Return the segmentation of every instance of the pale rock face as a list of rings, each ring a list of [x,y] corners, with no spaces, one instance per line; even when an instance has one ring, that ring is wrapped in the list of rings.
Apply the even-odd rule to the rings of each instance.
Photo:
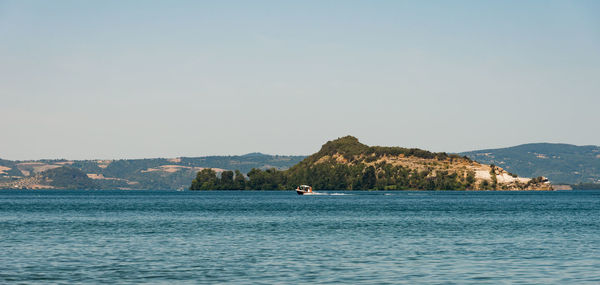
[[[141,171],[142,173],[151,172],[162,172],[171,173],[176,172],[180,170],[192,170],[196,172],[203,170],[205,168],[199,167],[193,167],[177,165],[162,165],[155,168],[150,168]],[[210,168],[212,169],[216,172],[221,172],[225,171],[225,169],[217,168]]]
[[[476,170],[475,173],[475,178],[478,179],[487,180],[491,180],[491,173],[490,175],[489,171],[483,170]]]
[[[513,183],[517,182],[522,183],[526,183],[530,181],[532,179],[528,178],[518,177],[513,177],[507,173],[505,172],[504,172],[499,175],[496,176],[497,178],[498,183]]]

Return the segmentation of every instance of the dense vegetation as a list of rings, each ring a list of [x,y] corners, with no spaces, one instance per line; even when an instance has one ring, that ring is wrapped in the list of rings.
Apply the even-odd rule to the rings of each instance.
[[[399,156],[424,158],[438,161],[471,160],[455,155],[449,155],[445,153],[434,153],[418,149],[409,149],[398,147],[370,147],[361,143],[354,137],[349,136],[325,143],[320,151],[308,157],[299,163],[284,171],[273,169],[262,170],[258,169],[252,169],[245,178],[239,171],[234,174],[224,172],[219,176],[213,171],[206,169],[198,173],[191,186],[192,190],[242,189],[263,190],[292,189],[301,184],[310,184],[315,189],[362,190],[439,189],[452,189],[457,190],[471,188],[475,180],[475,174],[471,172],[461,176],[454,172],[442,171],[436,171],[434,176],[428,169],[420,171],[386,163],[371,164],[384,156]],[[331,156],[338,154],[348,161],[341,164]],[[323,160],[324,156],[330,159]]]
[[[54,186],[58,188],[67,189],[98,189],[98,185],[83,172],[77,169],[72,168],[68,167],[59,167],[42,172],[41,175],[44,178],[50,180],[50,185]]]
[[[261,170],[253,168],[245,177],[238,170],[236,175],[231,175],[232,171],[223,171],[219,177],[216,172],[209,169],[200,171],[192,182],[190,190],[276,190],[293,189],[300,184],[310,184],[316,189],[355,190],[401,190],[405,189],[452,190],[461,190],[468,189],[473,186],[474,178],[474,173],[470,173],[465,177],[459,177],[456,173],[438,172],[432,177],[428,177],[430,172],[412,170],[398,166],[385,164],[380,168],[360,164],[351,166],[339,164],[334,166],[325,164],[319,164],[298,172],[282,171],[274,169]]]
[[[578,146],[566,144],[534,143],[536,144],[526,144],[513,147],[497,149],[492,149],[460,153],[481,163],[488,164],[496,164],[506,170],[524,177],[531,177],[544,176],[549,178],[555,184],[600,183],[600,147],[596,146]]]

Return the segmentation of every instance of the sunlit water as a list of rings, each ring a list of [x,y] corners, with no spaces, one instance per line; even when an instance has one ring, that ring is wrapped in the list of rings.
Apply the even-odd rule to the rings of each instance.
[[[337,195],[298,196],[294,192],[250,191],[169,192],[165,191],[0,191],[0,283],[261,283],[265,284],[330,283],[412,284],[417,283],[589,283],[600,284],[600,191],[514,192],[333,192]]]

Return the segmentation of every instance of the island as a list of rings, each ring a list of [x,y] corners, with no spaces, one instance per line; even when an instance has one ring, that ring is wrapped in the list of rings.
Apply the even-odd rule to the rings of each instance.
[[[245,175],[238,170],[217,172],[209,168],[199,171],[191,183],[190,190],[276,190],[295,189],[298,185],[307,184],[317,189],[326,190],[553,190],[552,186],[546,177],[526,178],[517,176],[493,164],[488,165],[477,162],[465,156],[443,153],[437,153],[415,148],[371,146],[360,143],[358,139],[352,136],[346,136],[325,143],[318,152],[309,156],[285,171],[272,168],[264,170],[256,168],[252,169]]]

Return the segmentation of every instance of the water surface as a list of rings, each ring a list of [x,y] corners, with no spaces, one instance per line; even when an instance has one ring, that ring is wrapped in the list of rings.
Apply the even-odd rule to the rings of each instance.
[[[329,192],[337,195],[299,196],[290,191],[216,191],[194,192],[146,191],[0,191],[0,283],[253,283],[271,284],[276,283],[376,283],[380,284],[451,283],[583,283],[598,284],[600,278],[600,191],[512,192],[432,192],[428,191],[376,192]]]

